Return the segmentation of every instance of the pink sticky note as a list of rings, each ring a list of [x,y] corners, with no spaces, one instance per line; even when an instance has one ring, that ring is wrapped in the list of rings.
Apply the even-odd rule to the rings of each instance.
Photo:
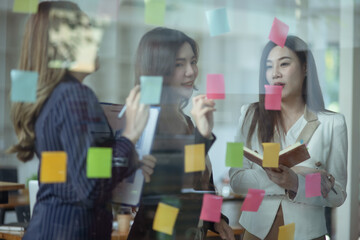
[[[282,88],[284,87],[280,86],[270,85],[265,85],[265,109],[268,110],[281,110],[281,104]]]
[[[223,74],[207,74],[207,84],[206,88],[207,96],[208,99],[225,99],[225,89],[224,78]]]
[[[313,173],[311,174],[307,174],[305,178],[305,196],[308,198],[312,197],[321,196],[321,174],[319,173]]]
[[[265,194],[265,190],[257,189],[248,189],[248,192],[244,201],[241,207],[241,211],[249,211],[254,212],[258,211],[259,208],[261,204]]]
[[[273,22],[271,30],[269,35],[269,39],[273,42],[281,47],[284,47],[289,29],[289,26],[283,22],[279,20],[275,17]]]
[[[208,194],[204,194],[203,198],[202,211],[201,209],[200,219],[207,221],[214,222],[219,222],[220,220],[221,214],[221,210],[223,199],[221,196],[214,195]]]

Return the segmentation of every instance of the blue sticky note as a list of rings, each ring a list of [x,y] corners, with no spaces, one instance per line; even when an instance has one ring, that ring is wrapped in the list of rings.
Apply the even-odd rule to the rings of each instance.
[[[163,81],[163,77],[161,76],[142,76],[140,77],[141,87],[141,95],[140,102],[146,104],[155,104],[155,105],[160,103],[162,88]]]
[[[209,26],[210,32],[211,37],[219,35],[229,32],[230,32],[230,27],[228,21],[227,13],[226,8],[218,8],[220,9],[211,10],[206,12],[207,21]]]
[[[12,83],[11,90],[11,101],[14,102],[29,102],[33,103],[36,102],[37,89],[38,73],[33,71],[11,70],[11,79]]]

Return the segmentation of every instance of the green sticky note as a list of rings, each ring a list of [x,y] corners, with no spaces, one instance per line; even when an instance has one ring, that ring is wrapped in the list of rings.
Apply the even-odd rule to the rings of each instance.
[[[162,88],[163,81],[163,77],[161,76],[142,76],[140,77],[141,87],[141,97],[140,102],[146,104],[155,104],[155,105],[160,103]]]
[[[235,167],[239,168],[243,167],[243,143],[239,142],[229,142],[227,143],[226,158],[226,166],[231,167]]]
[[[38,6],[38,0],[14,0],[13,11],[13,12],[22,13],[30,13],[32,14],[37,12]]]
[[[151,25],[164,25],[165,12],[166,6],[166,0],[144,0],[145,4],[145,23]]]
[[[37,88],[38,74],[39,73],[32,71],[11,70],[11,74],[10,72],[12,84],[11,89],[11,101],[14,102],[29,102],[33,103],[36,102]]]
[[[87,158],[87,177],[90,178],[110,178],[111,176],[112,164],[112,148],[91,147],[88,151]]]

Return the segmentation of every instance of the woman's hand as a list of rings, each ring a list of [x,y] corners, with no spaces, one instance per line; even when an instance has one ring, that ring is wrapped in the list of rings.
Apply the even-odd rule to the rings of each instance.
[[[320,171],[321,177],[321,193],[324,198],[325,198],[329,195],[328,194],[334,186],[335,182],[335,178],[330,174],[327,171],[323,170],[318,170],[319,173]]]
[[[156,159],[154,156],[150,155],[144,155],[141,161],[141,167],[143,176],[144,175],[146,184],[147,183],[150,182],[150,176],[153,174],[155,165],[156,165]]]
[[[216,109],[214,108],[215,104],[214,100],[208,99],[207,100],[206,95],[198,95],[192,99],[193,106],[191,112],[192,115],[196,124],[196,126],[201,135],[206,138],[210,138],[214,124],[213,119],[213,113]]]
[[[126,100],[126,125],[122,135],[127,138],[135,144],[138,140],[142,133],[146,125],[149,115],[149,106],[144,104],[140,104],[140,86],[138,85],[131,90],[129,95]]]
[[[295,172],[291,169],[283,165],[279,164],[279,169],[264,168],[270,180],[272,181],[281,187],[288,190],[292,191],[296,193],[298,188],[298,178]]]
[[[334,187],[335,182],[335,178],[325,170],[321,169],[322,170],[305,167],[300,166],[296,166],[292,168],[295,172],[304,176],[304,177],[308,174],[315,173],[319,172],[321,175],[321,192],[323,197],[326,198],[331,189]]]
[[[232,228],[228,225],[224,219],[221,219],[220,222],[216,223],[214,223],[214,228],[219,234],[221,238],[222,239],[231,240],[235,240],[234,234]]]

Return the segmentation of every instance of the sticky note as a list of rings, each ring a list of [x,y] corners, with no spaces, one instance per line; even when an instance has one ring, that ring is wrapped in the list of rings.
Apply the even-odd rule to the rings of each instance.
[[[46,152],[42,152],[41,157],[40,179],[41,184],[42,183],[61,183],[66,182],[67,170],[67,156],[66,152],[62,151],[48,151]]]
[[[273,42],[281,47],[284,47],[289,30],[289,26],[283,22],[279,20],[275,17],[273,21],[272,27],[269,35],[269,39]]]
[[[220,221],[221,213],[221,209],[223,200],[224,199],[220,196],[209,194],[204,194],[203,197],[203,202],[201,211],[200,218],[201,219],[205,221],[215,222],[219,222]]]
[[[99,1],[98,10],[98,15],[102,16],[103,17],[109,17],[113,20],[116,21],[118,17],[119,5],[119,0],[107,0],[105,5],[103,1]]]
[[[249,211],[254,212],[258,211],[259,208],[263,200],[265,194],[265,190],[257,189],[251,189],[249,188],[245,199],[241,207],[241,211]]]
[[[321,196],[321,174],[319,173],[313,173],[311,174],[307,174],[305,177],[305,196],[308,198],[312,197]]]
[[[295,232],[295,223],[290,223],[292,224],[289,224],[282,226],[279,227],[278,240],[294,240]]]
[[[205,145],[203,144],[195,144],[193,145],[186,145],[185,148],[185,172],[192,172],[201,171],[205,170]]]
[[[13,12],[22,13],[30,13],[32,14],[37,12],[38,8],[38,0],[14,0],[13,11]]]
[[[144,0],[145,4],[145,23],[151,25],[160,25],[158,26],[164,25],[165,12],[166,8],[166,0]]]
[[[162,89],[163,77],[161,76],[141,76],[140,79],[141,87],[141,91],[140,102],[146,104],[154,104],[156,105],[160,103]]]
[[[210,99],[225,99],[225,87],[224,78],[223,74],[207,74],[207,83],[206,88],[207,98]]]
[[[279,164],[279,160],[280,144],[278,143],[262,143],[264,150],[262,167],[263,165],[263,167],[278,168]]]
[[[282,88],[283,88],[282,86],[270,85],[265,85],[265,109],[268,110],[281,110],[281,106]]]
[[[229,142],[227,143],[226,156],[226,166],[229,167],[236,167],[240,168],[243,167],[243,143],[237,142]]]
[[[32,103],[36,102],[37,90],[38,73],[33,71],[11,70],[11,79],[12,83],[11,90],[11,101],[14,102],[28,102]]]
[[[213,38],[213,36],[217,36],[225,33],[230,32],[230,28],[228,20],[227,12],[226,8],[218,8],[220,9],[211,10],[207,11],[206,14],[207,21],[209,26],[210,34]]]
[[[87,177],[90,178],[110,178],[111,176],[112,164],[112,148],[92,147],[88,149],[87,160]]]
[[[172,235],[173,233],[173,228],[176,221],[179,210],[178,208],[159,202],[155,215],[153,223],[153,230],[168,234],[168,235]]]

